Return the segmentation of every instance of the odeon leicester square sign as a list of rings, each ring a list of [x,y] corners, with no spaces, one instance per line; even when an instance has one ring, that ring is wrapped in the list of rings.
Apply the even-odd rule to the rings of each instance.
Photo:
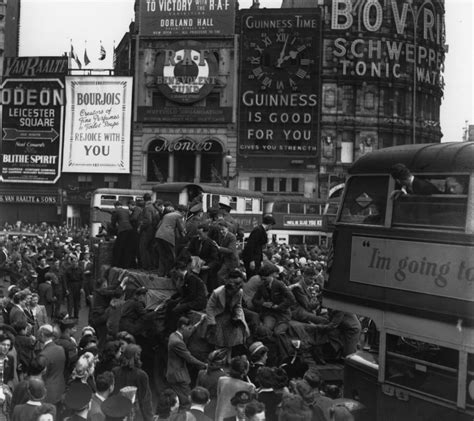
[[[170,45],[168,49],[159,51],[156,61],[156,84],[164,96],[175,102],[188,104],[196,102],[202,99],[211,92],[216,83],[217,77],[218,64],[214,53],[210,50],[205,48],[201,43],[194,41],[180,41]]]

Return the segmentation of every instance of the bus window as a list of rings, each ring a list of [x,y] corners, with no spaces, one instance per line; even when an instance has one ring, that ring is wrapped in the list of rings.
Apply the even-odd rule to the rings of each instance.
[[[306,205],[306,214],[309,215],[319,215],[321,212],[320,206],[318,205]]]
[[[288,240],[289,245],[298,245],[303,243],[303,235],[289,235]]]
[[[280,202],[275,202],[273,206],[273,213],[282,213],[286,214],[288,211],[288,203]]]
[[[115,195],[101,195],[100,199],[100,203],[99,207],[108,206],[109,206],[113,207],[115,202],[117,201],[117,196]]]
[[[466,221],[467,207],[467,197],[459,197],[452,195],[435,195],[429,196],[405,195],[400,197],[394,202],[393,217],[393,226],[398,226],[418,228],[431,228],[464,230]]]
[[[453,402],[457,402],[457,384],[459,360],[459,352],[452,349],[387,333],[386,381],[398,385],[427,394],[433,397],[441,398]]]
[[[292,214],[304,214],[304,204],[302,203],[290,203],[289,206],[289,213]]]
[[[123,205],[128,205],[129,201],[134,200],[134,196],[129,196],[119,195],[118,198],[118,202],[119,200],[122,204]],[[143,198],[139,196],[136,196],[136,200],[139,200]]]
[[[245,211],[250,211],[251,213],[252,209],[252,199],[246,198],[245,199]]]
[[[233,196],[234,197],[230,197],[230,203],[231,209],[235,211],[237,208],[237,197]]]
[[[383,225],[385,217],[388,183],[389,180],[387,176],[362,176],[350,178],[348,182],[347,193],[344,199],[340,221],[355,224],[362,224]]]

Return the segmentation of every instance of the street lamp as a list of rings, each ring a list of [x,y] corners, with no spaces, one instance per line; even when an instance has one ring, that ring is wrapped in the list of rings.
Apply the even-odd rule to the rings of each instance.
[[[226,177],[226,187],[229,187],[230,177],[230,166],[232,162],[233,158],[228,149],[226,156],[225,154],[224,160],[226,164],[227,168]]]

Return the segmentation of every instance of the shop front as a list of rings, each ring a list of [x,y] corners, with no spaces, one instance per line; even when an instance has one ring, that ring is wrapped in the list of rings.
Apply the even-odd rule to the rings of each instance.
[[[0,222],[1,226],[8,224],[12,225],[19,221],[26,223],[38,224],[44,222],[51,224],[58,224],[61,219],[61,198],[57,189],[45,190],[29,190],[18,188],[7,190],[5,184],[0,191]]]

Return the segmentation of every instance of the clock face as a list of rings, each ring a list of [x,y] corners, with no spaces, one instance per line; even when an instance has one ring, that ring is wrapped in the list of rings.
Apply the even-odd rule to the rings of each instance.
[[[262,90],[269,90],[279,92],[300,92],[302,83],[311,78],[311,69],[314,63],[312,44],[311,37],[307,37],[301,36],[298,32],[289,30],[279,30],[278,32],[268,33],[262,32],[259,39],[254,40],[249,43],[250,50],[248,53],[248,60],[251,68],[248,78],[257,80]]]

